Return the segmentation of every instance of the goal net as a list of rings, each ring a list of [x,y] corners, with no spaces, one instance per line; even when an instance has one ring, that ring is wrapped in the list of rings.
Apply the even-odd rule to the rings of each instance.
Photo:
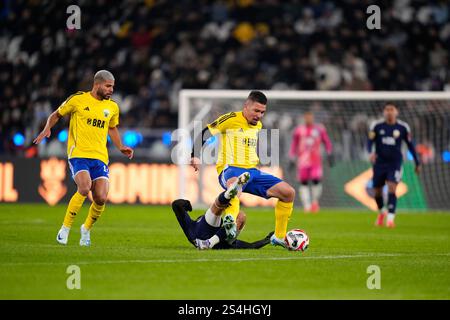
[[[267,90],[268,103],[266,113],[262,121],[265,129],[267,148],[259,146],[259,154],[263,153],[262,169],[282,178],[298,190],[299,183],[296,179],[296,168],[289,162],[289,151],[292,133],[295,127],[303,122],[302,115],[307,111],[312,111],[315,117],[315,121],[324,125],[333,145],[335,164],[332,168],[324,160],[322,207],[363,208],[375,209],[375,203],[371,197],[371,167],[366,149],[368,129],[372,121],[381,118],[383,104],[387,101],[394,101],[400,109],[399,118],[409,124],[423,168],[419,177],[414,172],[414,163],[405,146],[402,182],[397,190],[399,194],[398,209],[450,209],[450,92],[377,92],[273,91]],[[202,154],[203,160],[198,173],[187,165],[195,130],[197,135],[205,125],[225,113],[242,110],[243,103],[250,90],[181,90],[179,99],[179,131],[184,133],[184,138],[174,138],[182,141],[175,157],[179,167],[179,196],[190,200],[197,206],[203,206],[210,203],[221,190],[214,164],[217,153],[218,139],[212,138],[207,142]],[[241,201],[244,206],[273,206],[273,200],[266,200],[244,193]],[[296,205],[301,204],[297,193]]]

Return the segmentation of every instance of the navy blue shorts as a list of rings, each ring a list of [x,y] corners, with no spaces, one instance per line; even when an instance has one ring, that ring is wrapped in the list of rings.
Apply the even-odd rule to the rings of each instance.
[[[81,158],[72,158],[68,160],[70,169],[72,174],[72,178],[74,178],[76,174],[82,171],[86,171],[90,174],[91,180],[95,180],[101,178],[109,179],[109,169],[107,165],[103,162],[97,159]]]
[[[177,219],[186,236],[190,242],[194,242],[196,239],[200,239],[205,240],[210,238],[216,234],[221,227],[213,227],[207,223],[204,215],[199,216],[194,222],[186,211],[183,213],[177,213]]]
[[[263,172],[256,168],[252,168],[248,169],[239,167],[227,166],[222,171],[219,176],[219,182],[223,189],[227,190],[226,183],[227,180],[233,177],[237,177],[245,172],[250,172],[250,178],[246,185],[244,186],[243,191],[244,192],[259,196],[267,199],[271,198],[267,195],[267,191],[273,186],[283,181],[277,177],[267,173]]]
[[[373,167],[373,188],[377,188],[381,187],[385,185],[386,181],[397,183],[401,182],[402,172],[402,168],[401,164],[375,164]]]
[[[186,211],[183,213],[177,213],[176,216],[179,223],[184,233],[189,241],[193,244],[195,244],[195,239],[207,240],[213,236],[219,231],[220,227],[213,227],[207,223],[204,215],[199,216],[194,222]],[[215,249],[228,249],[232,247],[227,242],[221,241],[212,248]]]

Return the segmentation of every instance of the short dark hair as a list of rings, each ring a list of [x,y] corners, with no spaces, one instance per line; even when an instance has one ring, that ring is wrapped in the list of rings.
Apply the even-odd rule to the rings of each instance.
[[[251,91],[247,99],[265,105],[267,104],[267,98],[264,93],[263,93],[260,91]]]
[[[391,105],[395,107],[397,110],[398,108],[397,104],[391,101],[386,101],[383,106],[383,110],[389,105]]]

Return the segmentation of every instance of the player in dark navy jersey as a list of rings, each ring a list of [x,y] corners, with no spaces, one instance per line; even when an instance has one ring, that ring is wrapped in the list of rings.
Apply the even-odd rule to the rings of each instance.
[[[246,184],[250,177],[250,173],[246,172],[239,176],[237,180],[231,184],[229,188],[218,196],[212,206],[207,210],[205,214],[200,216],[195,220],[191,219],[188,212],[193,210],[191,204],[188,200],[180,199],[175,200],[172,204],[172,208],[183,231],[189,241],[197,248],[201,250],[208,249],[259,249],[270,243],[270,238],[274,232],[269,233],[264,239],[251,243],[240,240],[236,240],[239,231],[241,231],[245,224],[245,214],[241,211],[237,216],[236,224],[232,215],[227,215],[223,220],[221,216],[224,210],[230,205],[230,201],[242,192],[242,186]],[[233,228],[234,223],[237,227]]]
[[[384,105],[383,113],[384,119],[376,121],[370,126],[368,144],[368,151],[370,155],[370,160],[373,164],[373,185],[375,192],[375,199],[379,210],[379,214],[376,223],[377,226],[382,226],[386,216],[386,226],[391,228],[395,227],[394,221],[396,209],[397,198],[395,193],[402,176],[402,164],[403,160],[402,147],[403,140],[414,159],[416,165],[415,170],[418,175],[420,168],[420,163],[413,144],[409,125],[405,122],[397,119],[398,113],[397,106],[393,103],[389,102]],[[382,190],[386,183],[388,187],[388,198],[387,203],[388,213],[384,209],[384,204]],[[375,149],[373,152],[373,145]]]

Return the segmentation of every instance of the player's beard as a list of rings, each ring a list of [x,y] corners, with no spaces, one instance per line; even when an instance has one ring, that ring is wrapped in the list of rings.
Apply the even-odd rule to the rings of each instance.
[[[97,90],[97,94],[102,100],[107,99],[108,99],[110,98],[106,96],[105,92],[101,89],[100,88]]]

